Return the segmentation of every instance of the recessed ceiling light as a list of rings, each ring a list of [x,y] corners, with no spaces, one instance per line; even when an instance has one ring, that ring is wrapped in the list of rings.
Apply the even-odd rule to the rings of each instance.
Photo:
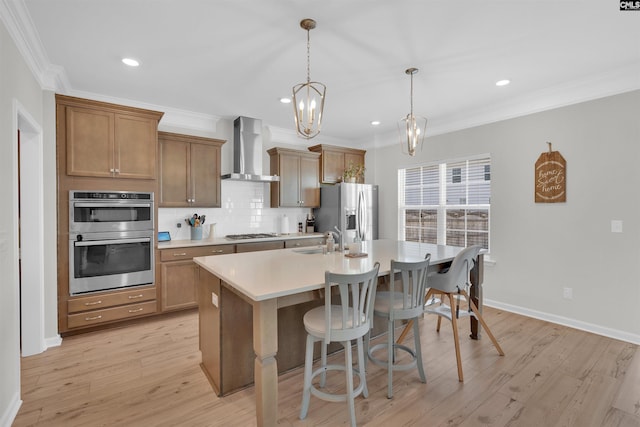
[[[139,62],[137,60],[130,58],[123,58],[122,61],[125,64],[132,67],[136,67],[139,66]]]
[[[380,125],[381,122],[376,120],[372,121],[371,120],[371,125],[376,126]]]
[[[284,104],[288,104],[291,103],[291,99],[286,97],[282,97],[284,98],[280,98],[280,102]]]
[[[503,79],[496,82],[496,86],[505,86],[509,84],[510,82],[511,81],[507,79]]]

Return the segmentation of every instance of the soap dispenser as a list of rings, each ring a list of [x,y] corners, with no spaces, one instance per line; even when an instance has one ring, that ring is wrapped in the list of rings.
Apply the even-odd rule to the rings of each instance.
[[[335,246],[335,242],[333,237],[333,233],[329,232],[327,235],[326,241],[327,253],[331,253],[334,252]]]

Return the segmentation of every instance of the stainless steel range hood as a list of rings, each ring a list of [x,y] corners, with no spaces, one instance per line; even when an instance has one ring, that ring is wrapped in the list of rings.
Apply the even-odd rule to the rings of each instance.
[[[240,181],[267,182],[280,181],[279,176],[263,175],[262,166],[262,158],[263,154],[262,145],[262,120],[241,116],[234,120],[234,137],[233,146],[234,154],[233,173],[221,175],[221,179],[226,179]]]

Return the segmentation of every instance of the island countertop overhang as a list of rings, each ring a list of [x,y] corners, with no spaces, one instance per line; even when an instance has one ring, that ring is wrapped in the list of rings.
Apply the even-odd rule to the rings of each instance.
[[[424,259],[425,253],[431,253],[431,262],[435,264],[451,261],[462,248],[422,243],[387,240],[362,242],[362,248],[369,256],[361,258],[349,258],[339,251],[327,254],[319,253],[303,253],[297,249],[286,249],[221,255],[193,258],[197,264],[219,278],[252,301],[261,301],[323,288],[325,271],[352,274],[361,273],[372,269],[376,261],[380,263],[379,276],[388,275],[391,260],[408,261],[417,261]]]

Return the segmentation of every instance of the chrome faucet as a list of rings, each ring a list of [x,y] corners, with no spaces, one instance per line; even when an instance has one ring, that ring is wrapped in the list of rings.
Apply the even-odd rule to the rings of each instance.
[[[338,236],[337,242],[338,240],[338,250],[339,252],[343,252],[344,250],[344,238],[343,234],[337,226],[334,226],[334,227],[336,231],[337,232],[331,231],[337,238]]]

